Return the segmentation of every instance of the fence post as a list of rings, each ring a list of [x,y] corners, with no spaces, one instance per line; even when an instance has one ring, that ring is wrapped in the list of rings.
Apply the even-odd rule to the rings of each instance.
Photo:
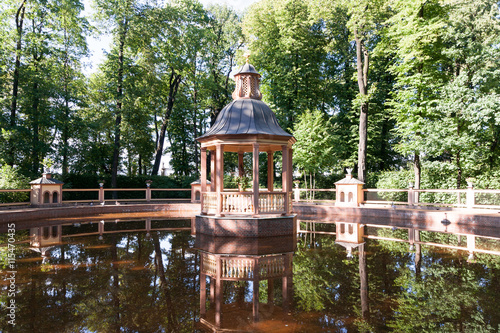
[[[409,183],[408,194],[408,205],[413,206],[414,204],[414,190],[413,186],[414,186],[412,182]]]
[[[146,201],[149,202],[151,201],[151,190],[150,186],[152,182],[151,180],[147,180],[146,183],[147,188],[146,189]]]
[[[103,188],[104,182],[99,182],[99,188],[100,186],[99,191],[98,198],[100,203],[103,203],[104,201],[104,190]]]
[[[299,202],[300,200],[300,194],[299,183],[296,182],[295,184],[294,193],[294,202]]]
[[[472,209],[475,204],[475,196],[472,182],[468,181],[467,184],[468,184],[467,188],[466,197],[466,205],[468,209]]]

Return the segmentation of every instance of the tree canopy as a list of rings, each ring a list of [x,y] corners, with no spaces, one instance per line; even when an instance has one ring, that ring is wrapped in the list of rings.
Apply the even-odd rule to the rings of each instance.
[[[117,175],[157,175],[162,167],[162,157],[169,153],[176,177],[196,177],[199,171],[199,144],[194,140],[208,129],[224,106],[230,102],[234,85],[230,73],[244,62],[243,53],[250,53],[250,61],[262,75],[261,88],[264,100],[276,114],[281,126],[296,136],[296,170],[319,176],[342,173],[344,167],[354,167],[357,176],[373,187],[378,178],[395,172],[413,170],[416,187],[421,187],[421,179],[432,179],[421,173],[448,170],[446,183],[457,188],[464,187],[464,178],[500,173],[500,48],[500,14],[497,2],[492,0],[379,0],[375,1],[315,0],[262,0],[252,3],[242,15],[227,6],[213,5],[205,7],[197,0],[149,1],[120,0],[92,2],[93,11],[86,11],[81,0],[6,0],[0,6],[0,164],[10,166],[29,178],[38,177],[43,168],[43,160],[50,157],[55,163],[55,170],[63,174],[88,174],[110,176],[112,186],[116,186]],[[110,49],[91,75],[84,71],[85,58],[89,53],[88,36],[112,36]]]

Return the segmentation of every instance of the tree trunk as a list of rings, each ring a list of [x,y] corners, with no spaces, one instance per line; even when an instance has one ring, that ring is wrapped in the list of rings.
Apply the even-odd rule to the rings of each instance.
[[[421,177],[421,166],[419,153],[415,153],[414,158],[414,172],[415,180],[414,189],[420,189]],[[414,203],[418,203],[419,201],[419,193],[415,191],[414,196]]]
[[[358,179],[364,183],[366,179],[366,167],[367,145],[367,128],[368,102],[364,100],[360,108],[359,127],[358,161]],[[357,77],[359,92],[363,97],[367,95],[367,84],[369,64],[369,54],[364,44],[363,39],[359,36],[357,28],[355,30],[356,51],[357,57]]]
[[[171,73],[169,83],[169,94],[168,98],[167,109],[165,113],[157,142],[157,146],[155,152],[155,160],[151,175],[157,175],[159,170],[161,159],[163,154],[163,150],[166,133],[167,126],[171,115],[176,95],[182,78],[181,75],[175,73],[175,69],[171,69]]]
[[[17,36],[16,54],[15,59],[15,64],[13,76],[13,82],[12,97],[10,111],[10,127],[12,131],[15,128],[16,124],[17,100],[18,96],[20,68],[20,62],[22,46],[22,39],[23,25],[25,12],[25,8],[26,0],[24,0],[18,8],[15,19],[16,24]],[[7,165],[13,166],[15,161],[14,144],[12,141],[12,138],[9,138]]]
[[[68,155],[69,153],[69,146],[68,142],[69,138],[69,128],[68,124],[70,123],[70,113],[69,102],[70,96],[68,84],[69,82],[69,69],[69,59],[67,43],[69,43],[67,35],[67,31],[65,28],[64,32],[65,44],[65,51],[64,74],[64,98],[65,102],[64,111],[65,118],[63,123],[62,134],[63,147],[62,152],[63,161],[62,162],[62,176],[66,175],[69,171]]]
[[[39,86],[36,80],[33,86],[34,99],[32,104],[33,124],[32,152],[33,159],[32,162],[32,172],[38,175],[40,167],[39,136],[39,111],[38,109],[39,105],[38,90]]]
[[[127,32],[127,19],[120,23],[119,32],[119,54],[118,61],[119,63],[117,77],[117,91],[116,110],[115,117],[114,140],[114,145],[112,165],[111,176],[111,188],[117,188],[117,176],[119,164],[121,137],[122,104],[123,94],[124,61],[124,49]],[[114,192],[112,197],[116,199],[116,193]]]

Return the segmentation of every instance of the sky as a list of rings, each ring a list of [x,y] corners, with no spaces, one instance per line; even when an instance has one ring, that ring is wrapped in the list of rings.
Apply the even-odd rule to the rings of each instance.
[[[84,68],[84,74],[89,75],[96,71],[99,64],[104,60],[105,52],[109,51],[109,47],[112,40],[109,35],[105,35],[98,38],[88,37],[87,40],[91,55],[84,60],[85,65]],[[205,7],[211,4],[225,4],[233,8],[236,12],[241,13],[253,3],[258,0],[199,0]],[[85,8],[84,15],[88,15],[91,13],[90,4],[92,0],[83,0]]]

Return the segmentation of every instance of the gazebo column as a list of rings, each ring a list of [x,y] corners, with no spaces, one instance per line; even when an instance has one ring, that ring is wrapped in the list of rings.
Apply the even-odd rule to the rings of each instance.
[[[204,208],[204,193],[206,192],[207,178],[207,163],[206,159],[207,155],[207,148],[202,146],[201,151],[201,172],[200,179],[201,185],[200,202],[201,200],[202,213],[205,213]]]
[[[217,208],[216,212],[217,216],[223,216],[222,211],[222,195],[224,183],[223,178],[223,165],[224,161],[223,152],[223,146],[220,144],[216,144],[216,179],[215,184],[216,182],[217,204]]]
[[[267,165],[268,169],[267,182],[268,191],[271,192],[273,191],[274,173],[273,153],[272,151],[268,151],[267,154]]]
[[[258,217],[259,211],[259,144],[255,143],[253,145],[253,195],[254,215]]]
[[[210,186],[211,192],[215,192],[216,190],[216,150],[212,151],[210,155],[211,155],[211,184]]]
[[[243,177],[244,173],[244,159],[243,161],[244,153],[242,152],[238,152],[238,173],[239,177]]]
[[[290,166],[289,159],[289,149],[287,145],[283,145],[282,148],[282,191],[284,194],[284,207],[285,215],[289,215],[289,198],[288,193],[290,189],[289,186],[289,175],[290,169],[289,171]]]
[[[289,202],[289,206],[288,204],[286,211],[289,213],[287,214],[292,214],[292,211],[290,207],[290,195],[293,189],[293,149],[289,147],[288,162],[289,163],[288,170],[288,175],[287,194],[287,198]]]

